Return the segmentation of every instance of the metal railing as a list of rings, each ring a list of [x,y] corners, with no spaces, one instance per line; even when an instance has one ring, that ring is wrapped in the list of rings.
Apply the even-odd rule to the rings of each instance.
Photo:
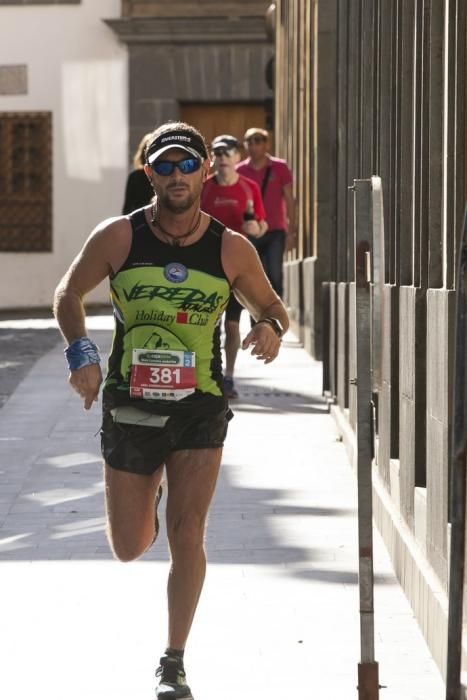
[[[452,458],[450,480],[450,511],[451,531],[450,554],[448,632],[446,684],[446,700],[464,700],[464,690],[461,682],[462,660],[463,608],[465,563],[466,489],[467,385],[467,365],[466,360],[467,340],[467,209],[466,207],[458,252],[458,260],[456,286],[456,307],[454,383],[452,445]]]
[[[374,224],[373,226],[372,180],[355,180],[353,188],[354,196],[355,276],[355,301],[356,377],[349,380],[356,386],[357,402],[357,431],[358,528],[361,660],[358,666],[358,700],[379,700],[379,666],[375,659],[374,634],[373,523],[372,490],[373,436],[372,376],[371,369],[373,323],[371,316],[371,274]]]
[[[361,658],[358,670],[358,700],[379,700],[379,671],[374,652],[373,559],[372,465],[374,456],[375,428],[373,420],[374,398],[380,379],[382,282],[384,265],[384,230],[381,180],[377,177],[365,180],[354,180],[354,246],[355,322],[356,376],[349,380],[356,388],[356,415],[358,512],[360,618]],[[463,226],[459,239],[456,290],[455,360],[454,375],[453,417],[449,512],[451,525],[446,683],[446,700],[464,700],[466,690],[461,681],[462,671],[463,605],[465,579],[467,440],[467,206]]]

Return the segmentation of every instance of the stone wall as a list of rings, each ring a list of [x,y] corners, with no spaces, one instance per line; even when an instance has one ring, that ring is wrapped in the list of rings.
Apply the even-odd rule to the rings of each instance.
[[[265,15],[268,3],[224,3],[154,2],[123,2],[122,19],[109,20],[108,24],[122,41],[129,46],[129,116],[130,134],[129,153],[133,153],[143,134],[153,129],[157,123],[179,118],[181,102],[247,102],[263,100],[271,94],[265,82],[265,68],[274,50],[267,37]]]
[[[356,180],[380,181],[380,212],[372,215],[375,228],[368,264],[372,287],[372,382],[374,421],[374,472],[375,518],[390,551],[397,572],[440,669],[445,673],[447,585],[450,529],[448,507],[453,386],[453,356],[456,250],[466,197],[465,156],[465,0],[450,3],[353,0],[335,3],[324,0],[277,0],[277,46],[283,59],[277,64],[276,89],[277,140],[279,151],[291,158],[307,144],[298,124],[309,124],[313,136],[307,174],[295,169],[301,221],[311,221],[310,229],[301,225],[299,245],[285,264],[288,281],[288,303],[305,345],[317,356],[314,339],[320,336],[323,314],[327,314],[322,352],[326,393],[352,460],[356,453],[357,426],[356,393],[356,337],[354,263],[355,212],[352,189]],[[312,62],[310,88],[303,91],[301,75],[310,75],[308,60]],[[318,309],[316,287],[324,284],[323,305]],[[310,60],[305,45],[309,39],[314,49]],[[303,187],[309,177],[313,186]]]

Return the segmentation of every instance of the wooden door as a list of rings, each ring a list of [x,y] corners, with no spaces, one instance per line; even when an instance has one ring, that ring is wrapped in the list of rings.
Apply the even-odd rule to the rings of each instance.
[[[265,112],[263,102],[259,103],[182,103],[180,107],[180,114],[181,120],[193,125],[201,132],[209,146],[214,137],[221,134],[230,134],[236,137],[242,145],[244,132],[252,126],[265,128]],[[244,153],[242,146],[242,158]]]

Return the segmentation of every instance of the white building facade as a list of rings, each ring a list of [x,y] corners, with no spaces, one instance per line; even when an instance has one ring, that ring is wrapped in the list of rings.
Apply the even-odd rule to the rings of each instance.
[[[38,4],[1,0],[0,8],[0,309],[50,306],[55,286],[95,226],[103,220],[121,212],[126,177],[128,170],[128,111],[127,48],[104,21],[120,17],[121,0],[87,0]],[[90,302],[100,303],[108,301],[108,285],[105,281],[87,297]],[[42,198],[38,205],[37,192]]]
[[[270,0],[112,0],[0,0],[0,310],[50,307],[54,288],[95,226],[103,220],[121,213],[130,158],[143,135],[168,119],[182,119],[195,125],[210,143],[215,134],[233,133],[241,140],[246,129],[252,125],[274,129],[267,121],[272,112],[270,67],[274,48],[267,36],[265,15]],[[104,282],[86,298],[88,303],[108,302],[108,282]]]

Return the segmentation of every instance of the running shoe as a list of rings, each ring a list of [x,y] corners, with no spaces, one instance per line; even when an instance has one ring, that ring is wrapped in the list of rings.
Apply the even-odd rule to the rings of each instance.
[[[225,396],[230,399],[238,399],[238,393],[235,387],[234,382],[232,377],[225,376],[223,382],[223,387]]]
[[[165,655],[160,658],[160,665],[156,672],[156,677],[160,677],[159,684],[156,689],[156,696],[157,700],[194,700],[190,689],[186,683],[186,676],[182,659]]]

